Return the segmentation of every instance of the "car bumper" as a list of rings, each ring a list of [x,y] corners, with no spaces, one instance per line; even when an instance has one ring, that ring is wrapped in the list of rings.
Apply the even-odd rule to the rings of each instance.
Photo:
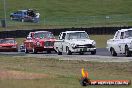
[[[1,49],[0,47],[0,52],[17,52],[19,50],[16,48],[12,48],[2,47]]]
[[[71,52],[88,52],[95,51],[97,49],[95,48],[77,48],[75,49],[71,49]]]
[[[48,50],[55,51],[54,47],[50,46],[48,47],[36,47],[35,49],[38,51],[47,51]]]

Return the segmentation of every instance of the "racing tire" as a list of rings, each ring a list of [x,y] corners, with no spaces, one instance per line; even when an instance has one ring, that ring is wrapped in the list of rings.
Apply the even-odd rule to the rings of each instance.
[[[25,48],[25,53],[29,53],[30,52],[26,49],[28,48]]]
[[[33,54],[37,54],[37,51],[34,47],[32,51]]]
[[[126,57],[130,57],[131,56],[131,52],[129,50],[128,46],[125,46],[125,55]]]
[[[111,48],[110,51],[112,56],[117,56],[117,54],[115,50],[113,49],[115,48]]]
[[[62,55],[62,51],[61,53],[58,48],[57,46],[56,48],[55,52],[56,51],[58,55]]]
[[[62,51],[61,53],[58,49],[57,53],[58,55],[62,55]]]
[[[22,17],[21,22],[24,22],[24,18],[23,19]]]
[[[69,47],[66,47],[66,51],[67,55],[72,55],[72,53],[69,49]]]
[[[95,55],[96,54],[96,50],[92,51],[91,50],[91,55]]]

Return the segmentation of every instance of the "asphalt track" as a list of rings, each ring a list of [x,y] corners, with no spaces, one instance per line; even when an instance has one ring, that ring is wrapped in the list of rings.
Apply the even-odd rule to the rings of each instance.
[[[40,58],[47,58],[52,59],[67,60],[77,60],[88,61],[103,62],[128,62],[132,61],[132,57],[126,57],[123,55],[119,55],[115,57],[111,56],[110,52],[106,51],[108,50],[104,48],[97,48],[97,52],[96,55],[91,55],[90,53],[86,53],[83,55],[76,54],[70,55],[62,54],[64,55],[58,55],[54,52],[51,53],[53,54],[47,54],[46,52],[35,54],[31,54],[33,53],[26,54],[23,52],[0,52],[0,56],[5,56],[20,57],[28,57],[33,58],[31,57]]]

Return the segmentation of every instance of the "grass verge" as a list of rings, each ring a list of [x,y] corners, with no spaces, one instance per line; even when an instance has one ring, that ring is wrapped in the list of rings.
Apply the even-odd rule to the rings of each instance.
[[[3,71],[18,71],[23,73],[42,74],[47,75],[46,77],[31,79],[17,79],[13,78],[7,79],[12,75],[8,74],[8,77],[5,79],[0,79],[0,88],[81,88],[81,85],[79,84],[79,80],[81,76],[80,70],[82,67],[89,71],[89,78],[94,80],[97,79],[127,79],[132,80],[132,62],[119,63],[115,62],[114,63],[106,62],[93,62],[75,61],[58,61],[60,60],[41,58],[42,59],[37,58],[19,57],[1,56],[0,57],[0,72]],[[131,85],[129,86],[98,86],[98,88],[125,88],[130,88],[132,87]],[[89,88],[93,88],[96,86],[89,86]],[[1,77],[1,73],[0,75]],[[17,75],[19,75],[18,73]]]

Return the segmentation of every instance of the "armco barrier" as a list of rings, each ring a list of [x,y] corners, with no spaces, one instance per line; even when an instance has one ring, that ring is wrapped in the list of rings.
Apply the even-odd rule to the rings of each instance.
[[[9,37],[18,38],[25,38],[28,34],[29,32],[38,31],[49,31],[53,33],[53,34],[57,36],[57,34],[58,36],[60,32],[67,31],[74,31],[72,30],[76,31],[74,30],[79,31],[85,31],[89,34],[91,35],[92,34],[102,35],[103,34],[114,34],[117,30],[125,28],[132,28],[130,27],[94,27],[92,28],[70,28],[56,29],[39,29],[25,30],[20,30],[6,31],[1,31],[0,34],[0,38],[5,38]]]

